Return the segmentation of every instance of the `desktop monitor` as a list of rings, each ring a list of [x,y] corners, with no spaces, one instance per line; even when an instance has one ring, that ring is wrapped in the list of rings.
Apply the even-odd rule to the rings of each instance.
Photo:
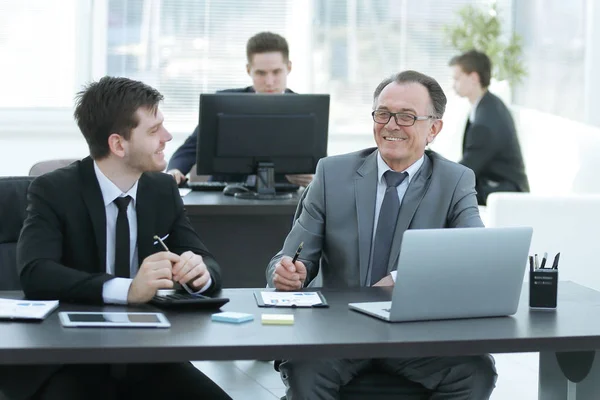
[[[329,103],[329,95],[317,94],[264,94],[216,93],[218,94],[200,94],[199,131],[197,154],[197,174],[213,175],[220,174],[257,174],[255,192],[235,194],[238,198],[273,198],[279,196],[275,193],[274,174],[314,174],[318,160],[326,156],[328,135]]]

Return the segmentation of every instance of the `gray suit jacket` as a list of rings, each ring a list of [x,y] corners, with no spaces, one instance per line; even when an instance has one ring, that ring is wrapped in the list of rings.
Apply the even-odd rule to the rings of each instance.
[[[305,191],[296,211],[296,219],[281,251],[272,259],[267,268],[266,275],[269,286],[273,286],[272,275],[276,264],[283,255],[293,256],[300,242],[304,242],[300,260],[304,262],[308,271],[306,285],[315,278],[321,267],[324,287],[353,287],[366,286],[374,223],[377,180],[376,147],[353,153],[325,158],[318,163],[313,181]],[[419,171],[411,181],[402,202],[394,237],[388,268],[388,272],[396,269],[403,232],[408,229],[448,228],[459,227],[483,227],[477,205],[474,174],[470,169],[450,161],[431,151],[426,151],[424,162]]]

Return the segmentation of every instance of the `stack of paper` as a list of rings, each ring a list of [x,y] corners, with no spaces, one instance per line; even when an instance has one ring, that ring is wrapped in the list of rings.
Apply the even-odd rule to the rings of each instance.
[[[0,297],[0,319],[35,319],[42,320],[59,306],[59,301],[34,301],[24,300],[2,299]]]

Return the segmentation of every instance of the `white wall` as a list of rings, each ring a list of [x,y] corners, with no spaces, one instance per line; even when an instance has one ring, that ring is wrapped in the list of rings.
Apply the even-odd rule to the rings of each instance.
[[[589,125],[529,109],[515,108],[513,112],[518,129],[523,153],[532,193],[537,194],[600,193],[600,180],[596,175],[600,168],[600,129]]]

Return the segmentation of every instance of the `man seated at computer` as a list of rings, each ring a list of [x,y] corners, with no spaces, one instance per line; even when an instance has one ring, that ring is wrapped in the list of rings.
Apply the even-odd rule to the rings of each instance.
[[[324,158],[318,164],[313,182],[304,193],[296,213],[296,220],[284,243],[283,248],[269,263],[266,272],[268,284],[280,290],[294,291],[309,285],[322,267],[323,287],[392,286],[396,277],[395,267],[399,252],[392,243],[397,243],[406,229],[432,228],[483,227],[477,205],[474,174],[468,168],[447,160],[425,147],[441,132],[447,96],[433,78],[415,71],[405,71],[382,81],[375,90],[372,116],[374,137],[378,147],[348,154]],[[495,385],[496,373],[493,358],[489,355],[476,356],[351,360],[284,360],[280,367],[281,375],[287,389],[287,400],[312,399],[338,399],[339,388],[367,369],[374,367],[419,383],[434,392],[435,399],[488,399]],[[293,265],[291,258],[302,241],[304,246],[299,258]],[[431,248],[422,251],[435,251],[435,242]]]
[[[158,91],[142,83],[125,78],[104,77],[79,93],[74,116],[90,150],[90,157],[37,178],[29,188],[27,214],[17,247],[17,260],[23,290],[30,299],[54,299],[70,303],[93,304],[131,304],[146,303],[161,289],[169,289],[177,282],[193,292],[210,293],[221,288],[220,267],[201,242],[186,215],[175,183],[172,178],[162,173],[166,165],[163,153],[166,143],[173,138],[163,125],[163,117],[158,106],[163,97]],[[193,398],[230,399],[228,395],[201,372],[189,363],[129,364],[119,368],[109,365],[56,365],[15,369],[0,376],[0,388],[11,397],[45,400],[50,399]],[[170,251],[164,251],[154,235],[162,239]]]
[[[287,88],[287,76],[291,72],[292,64],[289,58],[289,48],[286,39],[277,34],[269,32],[262,32],[253,36],[248,40],[246,48],[247,58],[246,70],[252,81],[253,85],[244,88],[228,89],[219,92],[228,93],[294,94],[294,92]],[[186,176],[197,161],[197,145],[199,133],[199,125],[193,132],[175,152],[168,163],[167,172],[173,176],[178,184],[186,180]],[[308,174],[276,176],[276,181],[282,182],[287,181],[300,186],[306,186],[312,181],[312,175]],[[233,174],[234,175],[212,175],[211,180],[215,181],[253,183],[255,177],[250,177]]]

